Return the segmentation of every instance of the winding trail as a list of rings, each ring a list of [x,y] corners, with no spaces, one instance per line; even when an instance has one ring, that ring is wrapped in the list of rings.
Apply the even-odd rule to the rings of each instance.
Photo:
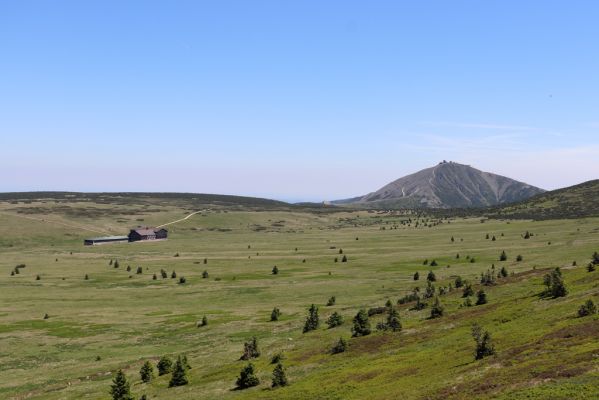
[[[206,210],[202,210],[196,211],[190,214],[183,218],[170,222],[160,225],[156,226],[156,228],[160,228],[186,220],[192,216],[196,214],[200,213],[204,211],[209,211],[209,209],[204,209]]]

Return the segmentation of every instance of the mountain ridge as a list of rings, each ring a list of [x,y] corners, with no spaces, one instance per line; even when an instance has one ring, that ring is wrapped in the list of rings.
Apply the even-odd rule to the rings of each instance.
[[[486,207],[517,202],[545,192],[543,189],[503,176],[479,170],[468,165],[451,162],[443,161],[436,165],[405,176],[394,181],[373,192],[352,198],[332,201],[331,203],[338,205],[371,206],[379,208],[460,208]]]

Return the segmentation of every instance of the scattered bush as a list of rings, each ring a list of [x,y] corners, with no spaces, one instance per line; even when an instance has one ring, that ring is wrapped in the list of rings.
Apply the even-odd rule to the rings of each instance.
[[[365,336],[371,334],[371,329],[369,319],[367,312],[362,308],[356,315],[353,319],[352,336],[355,337]]]
[[[431,267],[437,266],[439,264],[435,261],[437,260],[433,260],[430,264]]]
[[[288,381],[282,364],[279,362],[273,371],[272,383],[271,385],[273,388],[286,386],[288,385]]]
[[[185,284],[186,282],[186,278],[183,276],[182,275],[179,279],[179,282],[177,283],[181,284]]]
[[[431,318],[432,319],[441,317],[444,313],[444,308],[441,304],[438,297],[435,297],[435,300],[431,309],[430,319]]]
[[[491,355],[495,354],[494,346],[492,342],[490,333],[487,331],[483,331],[479,325],[475,324],[472,328],[472,336],[476,342],[475,353],[475,359],[478,360]]]
[[[524,261],[523,260],[523,256],[521,255],[517,255],[516,260],[518,262]]]
[[[242,369],[238,378],[236,382],[236,387],[239,389],[244,389],[252,387],[257,386],[260,382],[255,373],[253,364],[249,363]]]
[[[347,347],[347,343],[345,339],[341,338],[340,338],[338,342],[332,347],[331,352],[332,354],[336,354],[341,353],[346,351]]]
[[[209,278],[209,274],[205,269],[202,273],[202,277],[203,279],[207,279]]]
[[[175,271],[174,270],[171,274],[171,278],[174,279],[178,276],[177,275]]]
[[[271,313],[270,321],[278,321],[281,314],[281,313],[279,309],[280,308],[274,307]]]
[[[402,327],[398,311],[392,306],[388,308],[388,315],[385,322],[377,324],[377,329],[386,331],[389,330],[395,332],[401,331]]]
[[[562,276],[560,268],[556,267],[551,273],[544,276],[544,282],[546,289],[544,293],[546,296],[550,296],[554,298],[566,296],[567,292]]]
[[[249,360],[253,358],[256,358],[260,356],[260,352],[258,346],[257,339],[258,338],[254,337],[249,341],[244,343],[244,350],[242,356],[239,358],[242,360]]]
[[[589,299],[582,305],[580,307],[578,311],[578,315],[579,317],[583,317],[591,315],[597,313],[597,308],[593,301]]]
[[[464,287],[462,297],[464,298],[474,295],[474,291],[471,285],[467,283]]]
[[[419,280],[419,272],[415,272],[413,276],[413,280],[415,281]]]
[[[162,356],[157,365],[158,375],[161,376],[170,373],[172,370],[172,362],[170,358],[166,356]]]
[[[461,276],[457,276],[454,282],[454,284],[455,288],[459,288],[463,287],[464,283],[463,278],[462,280]]]
[[[432,298],[435,294],[435,286],[429,281],[428,280],[427,285],[425,292],[423,296],[425,299]]]
[[[118,370],[114,378],[113,379],[110,391],[113,400],[134,400],[130,392],[130,385],[126,378],[126,377],[122,370]]]
[[[278,267],[275,265],[272,269],[272,273],[273,275],[277,275],[279,271]]]
[[[271,364],[277,364],[280,362],[284,359],[283,354],[279,352],[280,353],[275,353],[271,359]]]
[[[483,289],[480,289],[477,293],[477,298],[476,305],[482,305],[487,303],[487,299],[486,294]]]
[[[304,333],[317,329],[319,325],[319,319],[318,308],[313,304],[312,304],[308,312],[308,316],[305,322],[305,324],[303,329],[303,333]]]
[[[341,325],[342,325],[344,321],[342,315],[337,312],[332,313],[326,321],[326,323],[330,329]]]
[[[186,385],[188,384],[188,380],[186,374],[186,370],[188,366],[186,359],[187,358],[183,359],[183,357],[179,356],[174,366],[171,378],[169,382],[169,388],[174,387]]]
[[[331,296],[328,300],[326,305],[328,306],[332,306],[336,304],[336,298],[335,296]]]
[[[429,271],[428,275],[427,276],[427,280],[428,282],[432,282],[436,281],[436,276],[433,271]]]
[[[151,381],[153,379],[154,375],[154,369],[152,365],[149,361],[146,361],[142,366],[140,370],[140,377],[142,381],[142,382],[147,383]]]

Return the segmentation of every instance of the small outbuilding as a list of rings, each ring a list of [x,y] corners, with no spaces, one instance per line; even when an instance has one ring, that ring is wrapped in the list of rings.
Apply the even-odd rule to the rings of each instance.
[[[168,233],[167,229],[162,228],[158,228],[141,227],[131,230],[128,236],[129,242],[140,241],[163,240],[167,239]]]

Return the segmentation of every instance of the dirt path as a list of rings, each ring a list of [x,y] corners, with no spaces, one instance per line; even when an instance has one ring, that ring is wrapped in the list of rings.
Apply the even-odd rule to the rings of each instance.
[[[190,214],[183,218],[167,223],[160,225],[159,225],[155,228],[160,228],[186,220],[192,216],[199,213],[206,211],[209,211],[209,209],[204,209],[206,210],[202,210],[194,212]]]

